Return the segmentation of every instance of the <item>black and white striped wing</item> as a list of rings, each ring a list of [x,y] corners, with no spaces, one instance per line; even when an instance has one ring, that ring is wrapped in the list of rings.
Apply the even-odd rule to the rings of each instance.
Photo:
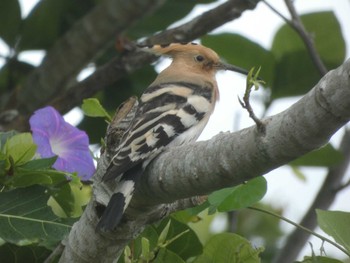
[[[213,107],[213,87],[204,87],[189,83],[176,82],[178,83],[167,83],[149,87],[144,93],[141,98],[140,104],[134,120],[121,142],[120,149],[113,158],[112,162],[103,179],[107,180],[116,178],[120,176],[125,172],[142,162],[148,163],[155,157],[167,146],[171,144],[177,146],[187,142],[196,140],[202,131],[208,120]]]

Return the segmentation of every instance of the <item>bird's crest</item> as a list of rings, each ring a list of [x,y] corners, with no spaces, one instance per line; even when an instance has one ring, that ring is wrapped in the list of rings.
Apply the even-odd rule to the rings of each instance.
[[[166,56],[173,57],[180,53],[196,53],[204,55],[214,61],[219,60],[219,57],[216,52],[211,49],[199,44],[191,42],[187,42],[189,43],[175,43],[156,45],[151,45],[145,46],[139,45],[139,47],[143,48],[149,52],[153,53],[153,54]]]

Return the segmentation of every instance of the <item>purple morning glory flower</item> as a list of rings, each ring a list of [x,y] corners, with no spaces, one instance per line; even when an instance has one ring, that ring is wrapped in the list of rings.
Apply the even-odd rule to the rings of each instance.
[[[89,145],[89,140],[87,134],[66,122],[60,114],[52,107],[49,106],[38,110],[33,114],[29,120],[32,132],[33,139],[37,146],[37,152],[44,158],[52,157],[57,155],[58,157],[53,166],[56,170],[64,171],[71,173],[76,172],[82,180],[88,180],[94,174],[95,170],[93,160],[88,147]]]

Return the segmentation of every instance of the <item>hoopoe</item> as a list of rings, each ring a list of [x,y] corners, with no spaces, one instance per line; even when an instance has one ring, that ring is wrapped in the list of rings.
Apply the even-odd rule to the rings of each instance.
[[[216,102],[219,98],[219,92],[215,75],[220,70],[229,70],[241,73],[248,74],[245,70],[221,61],[219,57],[213,50],[198,44],[187,43],[184,44],[155,45],[147,48],[149,52],[159,55],[163,55],[172,58],[172,63],[160,73],[151,85],[142,94],[135,117],[131,122],[129,127],[123,136],[120,145],[103,178],[104,181],[117,180],[118,184],[97,226],[97,230],[108,231],[114,230],[120,222],[123,214],[131,199],[138,179],[148,164],[166,147],[178,146],[196,140],[202,132],[214,110]]]

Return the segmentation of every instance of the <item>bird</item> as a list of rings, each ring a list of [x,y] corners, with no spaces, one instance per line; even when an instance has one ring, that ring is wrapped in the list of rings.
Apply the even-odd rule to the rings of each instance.
[[[167,148],[177,146],[196,141],[208,122],[210,115],[214,112],[215,105],[219,98],[219,91],[216,79],[216,73],[221,70],[227,70],[247,74],[246,70],[230,64],[223,62],[215,51],[200,44],[191,43],[175,43],[142,47],[145,51],[160,56],[166,56],[172,59],[171,64],[163,70],[141,95],[135,116],[122,136],[120,143],[102,179],[105,183],[111,180],[117,181],[117,186],[106,207],[96,227],[100,231],[114,231],[120,223],[123,215],[128,206],[142,173],[152,160]]]

